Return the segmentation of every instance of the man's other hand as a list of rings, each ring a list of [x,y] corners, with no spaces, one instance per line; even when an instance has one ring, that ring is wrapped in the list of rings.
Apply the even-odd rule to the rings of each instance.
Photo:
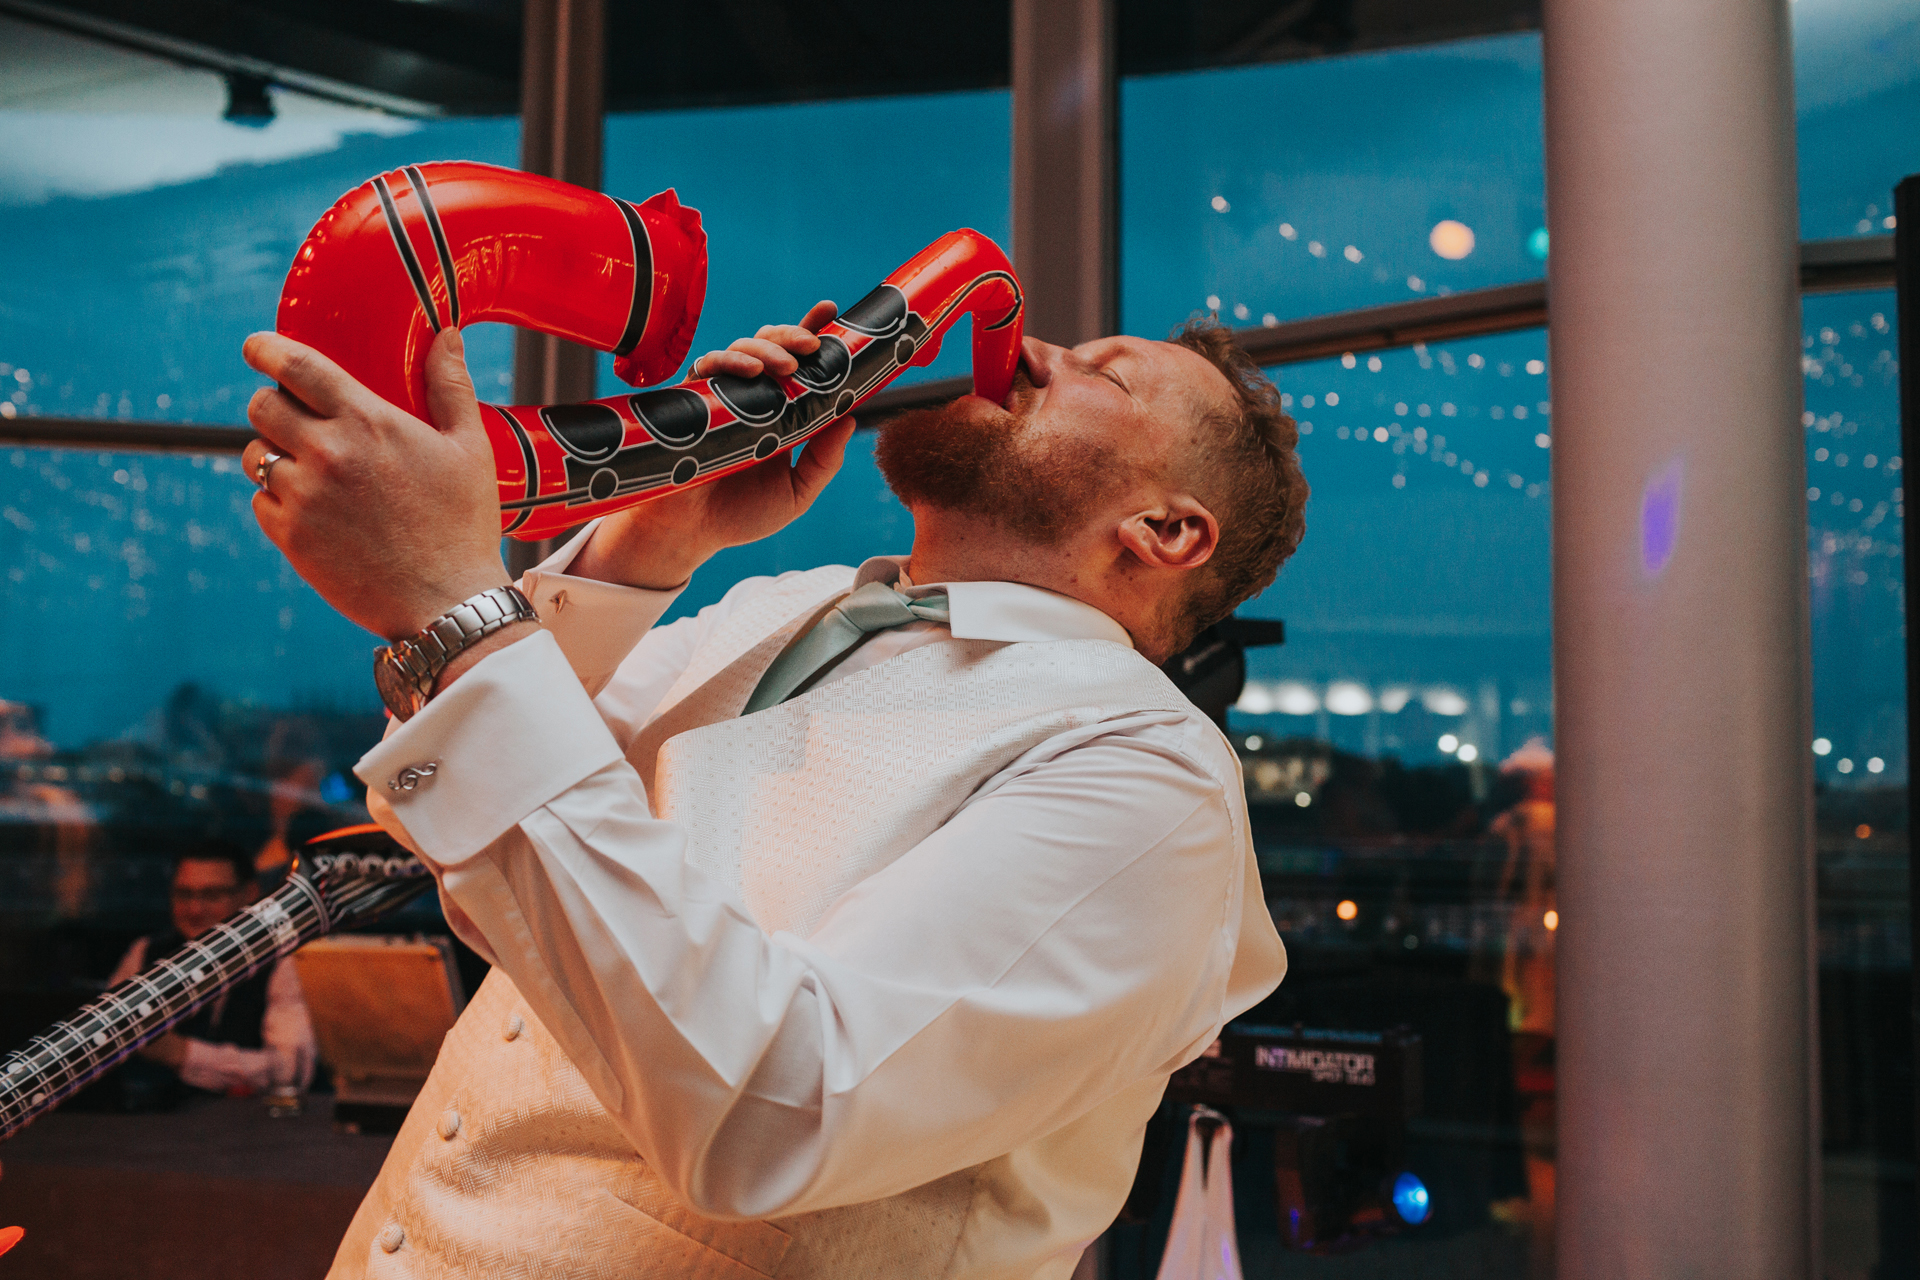
[[[840,468],[854,419],[848,417],[829,424],[810,438],[795,463],[783,452],[721,480],[692,487],[609,516],[567,571],[571,574],[640,587],[666,589],[682,585],[697,567],[720,550],[770,536],[803,514]],[[837,316],[836,304],[826,300],[813,306],[797,325],[770,325],[694,362],[693,380],[727,373],[750,378],[765,372],[789,376],[799,367],[795,356],[819,349],[818,331]]]
[[[437,336],[425,365],[431,425],[383,401],[318,351],[272,332],[256,333],[244,345],[246,363],[280,384],[255,393],[248,417],[259,437],[242,454],[246,474],[253,480],[267,451],[283,455],[271,468],[268,486],[253,497],[253,510],[263,530],[310,585],[346,617],[389,641],[410,635],[459,602],[480,591],[509,582],[499,554],[500,525],[494,463],[456,328]]]

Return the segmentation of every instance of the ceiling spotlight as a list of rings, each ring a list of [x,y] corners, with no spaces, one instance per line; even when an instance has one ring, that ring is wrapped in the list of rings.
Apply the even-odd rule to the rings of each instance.
[[[222,118],[229,122],[251,128],[264,128],[274,120],[276,113],[269,91],[270,81],[263,77],[239,72],[231,72],[226,75],[228,102]]]

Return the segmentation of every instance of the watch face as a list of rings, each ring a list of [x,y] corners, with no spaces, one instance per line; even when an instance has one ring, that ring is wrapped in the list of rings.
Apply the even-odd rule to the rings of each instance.
[[[376,687],[383,701],[396,717],[404,721],[417,712],[425,702],[410,674],[394,657],[392,649],[383,647],[375,651],[374,672]]]

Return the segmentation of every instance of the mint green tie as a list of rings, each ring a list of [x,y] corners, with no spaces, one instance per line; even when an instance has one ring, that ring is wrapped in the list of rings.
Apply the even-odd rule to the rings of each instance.
[[[789,648],[767,669],[741,714],[751,714],[783,702],[864,640],[871,633],[921,620],[949,623],[948,601],[945,593],[912,599],[881,582],[871,582],[853,591],[817,622],[807,634]]]

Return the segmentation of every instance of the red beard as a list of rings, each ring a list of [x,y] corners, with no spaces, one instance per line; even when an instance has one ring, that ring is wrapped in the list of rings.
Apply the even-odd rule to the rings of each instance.
[[[1016,374],[1010,409],[960,402],[906,411],[882,425],[874,456],[890,488],[903,503],[987,518],[1037,546],[1057,546],[1078,529],[1126,481],[1130,470],[1109,445],[1087,443],[1065,435],[1040,436],[1032,424],[1036,390],[1022,367]]]

